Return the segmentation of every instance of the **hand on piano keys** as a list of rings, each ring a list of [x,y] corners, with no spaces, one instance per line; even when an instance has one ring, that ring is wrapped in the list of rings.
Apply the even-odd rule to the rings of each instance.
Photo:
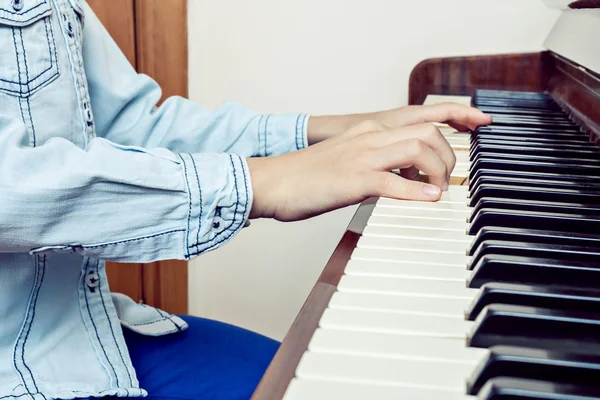
[[[467,169],[469,186],[451,186],[437,202],[400,201],[379,197],[357,244],[288,387],[285,400],[358,399],[480,400],[499,399],[600,399],[600,207],[600,151],[546,94],[520,94],[479,90],[474,100],[477,105],[494,116],[494,124],[476,130],[467,153],[471,162]]]
[[[448,103],[396,109],[373,114],[376,119],[362,121],[341,133],[333,134],[327,139],[299,151],[274,157],[247,158],[254,196],[250,218],[270,217],[284,222],[309,218],[335,209],[359,203],[371,197],[387,197],[406,200],[436,201],[452,182],[452,174],[456,165],[461,175],[465,173],[469,163],[463,151],[459,160],[446,137],[433,123],[424,121],[446,121],[450,123],[475,127],[482,123],[489,122],[491,118],[475,108],[455,103]],[[341,116],[347,119],[353,116]]]

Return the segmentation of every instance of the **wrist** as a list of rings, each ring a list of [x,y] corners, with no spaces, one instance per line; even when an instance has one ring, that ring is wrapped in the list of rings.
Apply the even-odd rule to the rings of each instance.
[[[248,167],[253,195],[253,200],[251,209],[249,215],[249,219],[268,218],[274,217],[279,199],[278,192],[280,190],[282,182],[278,179],[277,166],[272,165],[278,160],[278,156],[265,158],[259,157],[246,159],[246,163]]]

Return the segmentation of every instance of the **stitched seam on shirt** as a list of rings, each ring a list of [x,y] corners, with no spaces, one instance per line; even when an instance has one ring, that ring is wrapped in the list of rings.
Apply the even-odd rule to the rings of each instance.
[[[300,135],[302,139],[303,147],[307,147],[308,145],[306,141],[307,139],[305,134],[304,133],[306,126],[307,116],[303,114],[302,125],[300,132]]]
[[[25,330],[30,328],[29,322],[29,318],[35,308],[34,304],[37,298],[39,279],[39,257],[36,255],[35,262],[35,272],[33,285],[30,300],[28,303],[22,330],[20,332],[17,338],[13,351],[13,364],[16,371],[17,371],[21,378],[22,383],[28,395],[33,395],[39,393],[39,390],[33,381],[36,393],[32,393],[29,389],[23,373],[17,365],[17,353],[19,349],[19,343]],[[23,352],[21,358],[24,366],[28,371],[31,379],[33,377],[32,373],[25,362]],[[25,342],[25,338],[22,347],[24,350]]]
[[[192,202],[191,195],[192,197],[191,188],[188,180],[187,173],[187,169],[185,161],[179,153],[178,156],[181,160],[183,165],[184,171],[184,175],[187,188],[188,196],[188,208],[187,229],[185,235],[186,245],[185,247],[186,257],[189,256],[189,243],[190,225]]]
[[[185,231],[185,229],[176,229],[161,233],[130,239],[114,242],[104,244],[92,245],[82,245],[78,247],[89,249],[93,248],[97,248],[126,243],[143,240],[160,236],[171,234],[173,233]]]
[[[264,131],[264,154],[266,158],[268,156],[267,147],[267,138],[268,122],[271,116],[272,115],[268,115],[266,118],[265,122]]]
[[[196,238],[196,242],[200,242],[200,236],[201,222],[203,206],[202,189],[200,183],[196,165],[194,158],[190,155],[189,154],[194,170],[198,187],[199,194],[199,198],[200,206],[198,220],[198,228]]]
[[[174,325],[177,330],[177,331],[181,331],[181,327],[172,320],[170,315],[165,315],[160,309],[156,308],[157,312],[162,316],[168,320]]]
[[[19,28],[19,32],[21,43],[23,50],[23,54],[25,67],[26,79],[29,83],[29,76],[27,58],[26,53],[26,49],[23,40],[23,32],[21,28]],[[31,125],[33,141],[33,147],[36,147],[36,137],[34,123],[32,117],[29,96],[26,99],[27,103],[28,113]],[[29,92],[29,84],[27,84],[27,92]]]
[[[17,15],[19,15],[20,14],[22,10],[20,11],[12,11],[8,9],[2,8],[0,6],[0,11],[4,11],[10,14]],[[35,9],[45,4],[47,4],[48,3],[44,0],[44,1],[35,6],[20,15],[25,15],[25,14],[30,12]],[[19,21],[15,21],[13,22],[17,22]]]
[[[105,314],[108,321],[109,326],[115,345],[117,348],[120,357],[124,367],[126,369],[130,385],[133,386],[133,381],[127,364],[124,359],[120,346],[116,339],[112,323],[109,316],[102,292],[101,285],[101,278],[98,281],[98,290]],[[100,277],[99,270],[99,261],[96,261],[96,274]]]
[[[263,115],[261,115],[258,122],[257,135],[258,141],[257,156],[261,156],[261,147],[262,149],[261,143],[261,139],[262,123],[265,117],[264,113]]]
[[[229,235],[223,238],[212,245],[202,250],[202,248],[194,253],[190,254],[190,256],[194,256],[214,248],[228,239],[236,232],[233,228]],[[244,208],[240,225],[242,224],[244,218],[243,217],[247,210],[249,198],[248,192],[247,181],[246,175],[242,169],[242,173],[244,180],[244,185],[246,197],[244,204]],[[236,210],[234,213],[234,222],[235,220],[235,215],[237,215],[237,204],[239,204],[239,191],[238,193],[238,201],[236,204]],[[235,167],[233,162],[233,158],[231,158],[231,162],[234,167],[234,174],[235,172]],[[236,192],[237,190],[237,180],[236,182]],[[196,245],[197,248],[200,245]],[[233,224],[233,220],[231,225]],[[224,233],[224,231],[220,233]]]
[[[295,142],[297,150],[301,149],[300,148],[299,139],[299,131],[300,121],[301,115],[298,115],[296,123],[295,134]]]
[[[17,82],[1,78],[0,77],[0,81],[13,84],[21,85],[23,86],[28,85],[50,70],[51,70],[54,65],[53,63],[52,50],[50,44],[50,38],[48,35],[48,25],[46,20],[44,20],[46,35],[49,53],[50,59],[50,65],[48,68],[41,72],[36,76],[30,79],[28,77],[26,83],[22,83],[20,79],[19,82]]]
[[[96,335],[96,337],[101,348],[107,361],[111,368],[113,373],[116,380],[116,385],[119,386],[119,379],[113,364],[112,364],[101,341],[100,336],[95,323],[89,306],[88,295],[88,288],[84,286],[84,296],[89,317]],[[89,257],[86,261],[84,268],[84,275],[83,279],[85,280],[85,277],[87,273],[87,269],[89,264]]]
[[[149,322],[134,324],[129,323],[126,325],[131,326],[140,326],[149,325],[161,322],[166,320],[168,318],[164,317],[160,318],[162,319],[154,320]]]
[[[217,239],[220,235],[224,233],[231,228],[234,224],[236,219],[237,211],[239,204],[239,192],[237,180],[237,174],[234,161],[232,155],[229,155],[231,165],[232,165],[234,180],[234,185],[236,193],[236,200],[234,212],[234,216],[229,225],[226,226],[222,231],[217,234],[211,239],[198,243],[192,245],[191,247],[197,248],[201,246]]]

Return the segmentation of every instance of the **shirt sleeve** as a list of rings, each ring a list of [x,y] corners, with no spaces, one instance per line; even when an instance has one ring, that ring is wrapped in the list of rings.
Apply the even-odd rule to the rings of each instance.
[[[233,103],[225,103],[214,110],[210,110],[197,103],[178,96],[169,97],[160,106],[156,106],[161,96],[161,89],[155,81],[146,75],[137,73],[112,39],[88,5],[84,4],[85,19],[83,53],[93,112],[98,136],[120,144],[152,148],[162,147],[177,152],[229,152],[249,157],[277,155],[307,147],[307,127],[308,115],[299,113],[265,114],[258,113]]]
[[[162,148],[150,149],[113,143],[103,138],[94,138],[84,150],[63,138],[54,138],[37,147],[24,146],[28,138],[26,126],[21,121],[0,115],[0,253],[76,252],[86,256],[120,262],[149,262],[164,259],[187,259],[220,246],[232,238],[243,226],[248,217],[252,204],[251,182],[245,158],[231,153],[178,153]]]

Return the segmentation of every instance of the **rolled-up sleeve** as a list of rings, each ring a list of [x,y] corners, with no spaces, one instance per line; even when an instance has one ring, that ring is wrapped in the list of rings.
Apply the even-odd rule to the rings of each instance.
[[[227,102],[212,110],[190,100],[177,96],[169,97],[157,108],[162,93],[158,84],[146,75],[137,73],[89,7],[85,4],[84,53],[84,64],[88,81],[92,107],[98,136],[119,144],[140,146],[146,148],[166,148],[175,152],[224,152],[240,154],[247,157],[272,156],[298,150],[307,146],[307,123],[309,115],[301,113],[264,114],[253,111],[238,104]]]
[[[187,259],[215,248],[230,240],[243,226],[248,217],[252,204],[251,182],[245,158],[232,153],[176,153],[164,148],[151,149],[117,144],[102,138],[93,139],[84,150],[62,138],[52,139],[35,148],[23,146],[28,131],[22,121],[0,116],[0,247],[0,252],[76,252],[86,256],[120,262],[149,262],[164,259]]]

